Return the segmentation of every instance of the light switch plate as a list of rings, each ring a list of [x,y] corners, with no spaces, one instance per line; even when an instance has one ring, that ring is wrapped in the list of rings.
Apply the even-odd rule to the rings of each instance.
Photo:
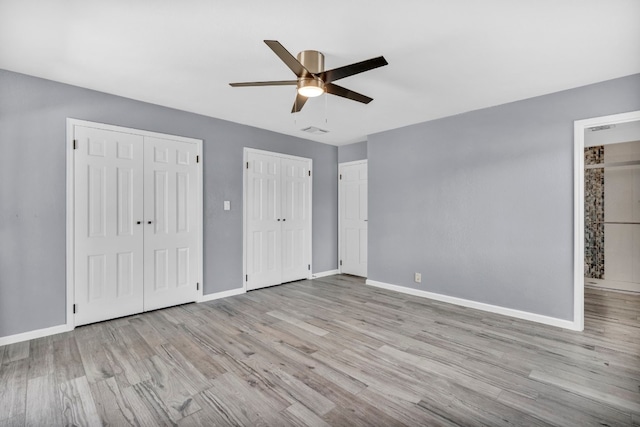
[[[224,209],[225,211],[229,211],[230,209],[230,201],[224,201]]]

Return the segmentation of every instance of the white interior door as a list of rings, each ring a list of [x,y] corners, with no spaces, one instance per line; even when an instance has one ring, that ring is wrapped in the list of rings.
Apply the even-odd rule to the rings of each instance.
[[[199,231],[198,224],[198,190],[196,157],[198,154],[197,145],[185,142],[149,137],[145,137],[144,190],[144,226],[145,230],[144,251],[144,310],[147,311],[197,300],[198,292]]]
[[[309,240],[310,208],[310,181],[309,162],[304,160],[282,158],[281,162],[282,202],[282,283],[307,278],[310,272]]]
[[[280,158],[251,151],[247,155],[246,200],[246,229],[245,233],[246,245],[246,275],[247,290],[251,290],[282,283],[281,200],[281,187]]]
[[[340,263],[341,272],[364,277],[367,277],[367,236],[368,232],[367,199],[368,186],[367,181],[367,161],[341,164],[339,168],[340,228]]]
[[[143,220],[143,206],[141,202],[143,195],[143,136],[103,130],[88,127],[74,126],[74,137],[76,144],[74,167],[74,184],[75,188],[74,209],[75,216],[74,231],[75,324],[80,325],[128,315],[143,311],[143,290],[140,285],[143,279],[143,225],[138,223]]]

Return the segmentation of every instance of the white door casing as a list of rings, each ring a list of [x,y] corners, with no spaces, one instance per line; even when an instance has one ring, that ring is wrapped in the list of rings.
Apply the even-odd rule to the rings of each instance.
[[[67,325],[71,327],[197,300],[202,296],[202,168],[199,162],[202,141],[72,119],[68,119],[69,158],[68,181],[68,260],[67,299],[69,303]]]
[[[198,256],[197,169],[196,161],[197,151],[195,144],[159,138],[145,137],[144,194],[145,217],[144,222],[145,233],[144,246],[144,310],[147,311],[178,304],[195,301],[198,296],[197,282]]]
[[[574,293],[574,303],[573,307],[574,317],[570,329],[580,331],[584,329],[584,229],[585,224],[584,217],[584,162],[585,132],[588,128],[635,121],[640,120],[640,110],[624,113],[574,121],[574,212]]]
[[[368,213],[367,200],[368,182],[366,160],[339,164],[339,194],[340,250],[340,271],[344,273],[367,277]]]
[[[75,302],[81,309],[75,314],[75,324],[80,325],[136,313],[143,311],[143,290],[141,285],[143,278],[143,227],[137,224],[143,217],[142,197],[143,193],[143,136],[85,127],[75,126],[76,147],[75,160],[75,269]]]
[[[259,150],[245,148],[245,198],[244,210],[245,219],[244,242],[245,262],[244,266],[246,290],[251,290],[311,277],[311,159],[307,159]]]

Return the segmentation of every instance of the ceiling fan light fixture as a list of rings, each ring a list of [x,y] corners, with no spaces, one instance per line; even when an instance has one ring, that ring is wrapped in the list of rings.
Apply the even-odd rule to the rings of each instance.
[[[301,78],[298,82],[298,88],[297,90],[300,95],[306,97],[316,97],[322,95],[325,91],[324,85],[323,81],[319,79],[309,78]]]

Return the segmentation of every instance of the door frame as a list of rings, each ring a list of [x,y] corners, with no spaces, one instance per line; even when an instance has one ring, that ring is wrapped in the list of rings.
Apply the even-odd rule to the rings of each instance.
[[[203,300],[203,266],[204,262],[203,253],[203,168],[204,161],[202,151],[203,140],[130,128],[71,118],[66,118],[66,125],[66,325],[69,330],[75,329],[75,322],[73,308],[75,297],[75,264],[74,260],[75,248],[75,237],[74,233],[75,215],[74,208],[75,188],[74,184],[75,176],[74,147],[74,126],[80,126],[150,137],[160,138],[189,143],[196,144],[199,160],[197,164],[197,208],[198,217],[196,224],[200,237],[198,241],[198,248],[199,252],[197,274],[196,280],[200,284],[197,296],[197,302]]]
[[[584,328],[584,216],[584,151],[585,145],[584,136],[585,130],[591,127],[623,123],[640,120],[640,111],[629,112],[574,121],[574,303],[573,308],[574,314],[573,329],[581,332]]]
[[[309,162],[309,171],[313,170],[313,159],[281,153],[247,147],[243,147],[243,154],[242,172],[243,180],[243,192],[242,201],[243,207],[242,211],[243,213],[242,222],[243,226],[242,241],[242,291],[247,292],[247,249],[247,182],[248,170],[246,166],[249,153],[254,153],[274,156],[289,159]],[[313,171],[310,177],[309,192],[309,218],[307,228],[309,237],[308,248],[310,269],[308,271],[307,280],[312,279],[313,273],[313,262],[312,249],[313,235],[312,231],[313,199]]]
[[[366,164],[368,169],[368,159],[362,159],[364,160],[359,160],[339,163],[338,166],[338,213],[338,257],[337,261],[338,269],[339,273],[342,274],[342,266],[340,262],[343,258],[342,257],[342,250],[343,252],[342,243],[342,226],[341,221],[342,204],[341,202],[342,198],[343,186],[340,178],[341,172],[341,168],[347,166],[351,166],[361,164]],[[368,177],[367,179],[367,194],[368,192]],[[368,235],[367,240],[368,242]]]

